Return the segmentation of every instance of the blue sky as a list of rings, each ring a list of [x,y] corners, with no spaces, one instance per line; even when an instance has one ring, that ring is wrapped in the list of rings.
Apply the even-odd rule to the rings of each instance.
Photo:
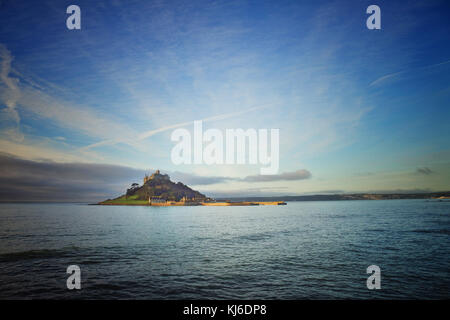
[[[448,190],[450,186],[450,111],[450,6],[448,1],[111,1],[0,1],[0,151],[26,160],[57,162],[110,164],[145,170],[156,169],[197,177],[195,188],[212,195],[249,194],[253,195],[414,190]],[[173,165],[169,156],[173,145],[170,135],[177,125],[206,118],[205,128],[280,128],[280,174],[306,170],[311,174],[297,179],[248,182],[243,178],[259,173],[259,165]],[[70,31],[66,27],[66,7],[76,3],[81,9],[81,30]],[[381,30],[368,30],[366,8],[375,3],[381,8]],[[182,126],[192,131],[191,124]]]

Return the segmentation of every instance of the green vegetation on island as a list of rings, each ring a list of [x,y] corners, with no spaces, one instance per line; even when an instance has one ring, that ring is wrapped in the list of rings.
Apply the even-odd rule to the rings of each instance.
[[[148,200],[139,200],[137,195],[128,197],[124,195],[114,199],[109,199],[100,203],[100,204],[109,205],[107,204],[114,205],[143,205],[148,204]]]

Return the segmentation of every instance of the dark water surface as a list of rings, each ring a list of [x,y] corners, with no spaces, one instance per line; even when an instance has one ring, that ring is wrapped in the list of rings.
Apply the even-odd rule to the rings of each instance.
[[[93,206],[77,204],[0,204],[0,298],[65,298],[111,299],[304,299],[387,298],[391,299],[450,298],[450,202],[417,200],[291,202],[286,206],[234,207],[159,207]],[[69,291],[66,287],[66,267],[72,264],[80,265],[82,289]],[[381,267],[381,290],[368,290],[366,286],[366,268],[373,264]]]

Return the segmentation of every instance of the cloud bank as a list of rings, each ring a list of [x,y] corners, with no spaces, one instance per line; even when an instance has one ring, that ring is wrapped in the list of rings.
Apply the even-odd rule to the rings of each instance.
[[[7,154],[0,154],[0,201],[39,201],[80,202],[98,201],[121,194],[131,182],[138,181],[143,177],[144,171],[131,168],[113,165],[101,164],[69,163],[40,162],[21,159]]]

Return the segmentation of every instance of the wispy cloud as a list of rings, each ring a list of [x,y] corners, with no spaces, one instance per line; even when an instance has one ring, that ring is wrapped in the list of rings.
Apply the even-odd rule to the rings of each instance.
[[[111,145],[119,143],[127,143],[131,144],[135,141],[140,141],[162,132],[192,124],[195,121],[200,121],[207,122],[212,121],[221,120],[234,117],[265,107],[266,106],[260,106],[256,107],[252,107],[242,111],[222,114],[211,117],[200,119],[195,119],[191,121],[184,122],[178,123],[147,131],[138,134],[130,139],[112,139],[106,140],[96,143],[80,148],[81,150],[85,150],[107,145]]]
[[[61,98],[55,97],[44,92],[30,87],[26,87],[22,89],[22,95],[19,101],[21,107],[35,114],[37,117],[54,121],[67,130],[74,130],[79,133],[81,133],[93,138],[118,137],[125,135],[132,134],[135,130],[122,123],[112,120],[106,115],[102,114],[89,106],[79,105],[65,101]]]
[[[417,168],[415,172],[417,174],[426,175],[430,175],[434,173],[434,171],[433,171],[427,167],[422,167],[424,168]]]
[[[12,149],[1,149],[14,152],[26,149],[35,155],[37,150],[30,150],[34,148],[27,143],[27,139],[21,131],[19,126],[21,121],[18,109],[40,121],[48,121],[59,126],[69,135],[74,133],[83,135],[89,138],[98,139],[112,138],[117,140],[121,137],[133,136],[137,134],[132,127],[114,120],[106,114],[100,112],[89,106],[75,103],[64,99],[61,95],[66,89],[55,86],[47,81],[24,74],[12,68],[13,55],[4,45],[0,43],[0,102],[4,103],[6,108],[2,109],[0,115],[2,139],[2,144],[12,144],[16,146]],[[128,143],[138,149],[143,148],[129,137]],[[43,148],[41,154],[49,157],[56,152],[62,151],[47,152]],[[75,153],[87,155],[87,150],[77,150],[72,148]],[[35,145],[39,137],[35,135],[32,139]],[[20,152],[19,156],[25,156],[26,152]],[[58,94],[54,96],[55,88]],[[59,137],[55,140],[63,141]],[[40,138],[45,141],[49,138]],[[14,74],[17,78],[10,76]],[[65,154],[68,151],[66,147]]]
[[[402,71],[400,72],[399,72],[388,74],[377,79],[370,83],[369,86],[375,86],[379,84],[380,84],[386,80],[393,78],[404,73],[406,71]]]
[[[303,169],[292,172],[285,172],[280,174],[274,175],[253,175],[247,176],[243,178],[234,177],[218,176],[201,176],[193,174],[183,173],[176,171],[171,174],[176,180],[182,181],[186,181],[186,183],[194,185],[207,185],[228,182],[237,182],[258,183],[262,182],[285,181],[294,181],[303,180],[311,178],[311,174],[308,170]]]
[[[307,170],[303,169],[292,172],[285,172],[280,174],[274,175],[256,175],[248,176],[243,179],[243,181],[250,182],[259,182],[282,181],[289,181],[302,180],[311,178],[311,173]]]
[[[61,141],[58,140],[54,141],[47,139],[39,138],[35,139],[26,137],[23,141],[19,142],[13,141],[9,139],[0,138],[0,152],[7,152],[23,159],[38,160],[36,159],[49,161],[49,160],[61,162],[85,162],[94,160],[92,151],[90,154],[80,152],[75,154],[71,153],[69,148],[66,146],[61,146]],[[95,155],[95,159],[105,161],[105,159]]]
[[[235,178],[219,176],[202,176],[194,174],[183,172],[177,171],[172,172],[167,172],[170,176],[173,181],[179,181],[188,185],[192,185],[196,186],[203,185],[210,185],[224,183],[231,181],[236,180]]]
[[[370,83],[369,86],[375,86],[383,84],[385,82],[390,79],[393,79],[400,76],[410,74],[415,74],[418,72],[424,71],[444,65],[450,63],[450,60],[439,63],[425,66],[417,68],[405,70],[388,74],[378,78]]]

